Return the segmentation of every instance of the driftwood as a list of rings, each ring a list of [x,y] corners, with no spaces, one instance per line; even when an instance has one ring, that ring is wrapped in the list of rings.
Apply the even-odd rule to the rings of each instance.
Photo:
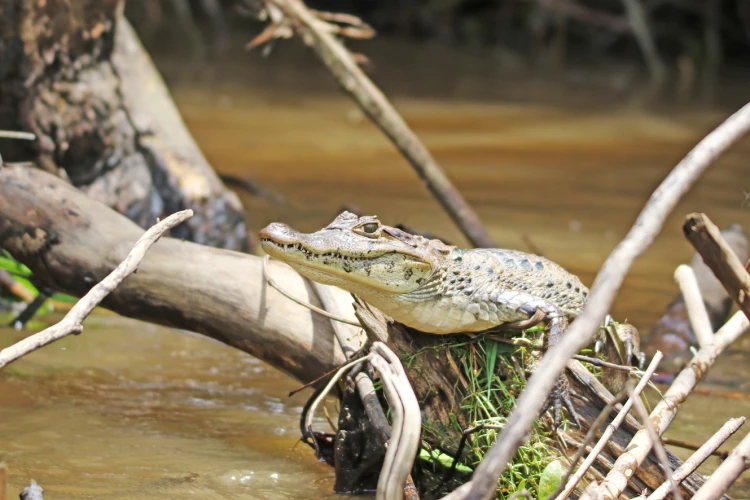
[[[261,258],[231,251],[217,249],[169,238],[161,238],[145,257],[137,273],[131,276],[103,301],[104,306],[125,316],[198,332],[254,355],[300,380],[307,382],[332,369],[345,359],[335,339],[330,321],[292,302],[264,284]],[[129,220],[88,197],[57,177],[35,169],[15,166],[0,169],[0,199],[4,201],[0,214],[0,245],[31,269],[40,282],[54,289],[81,297],[118,265],[142,233],[141,229]],[[292,294],[308,302],[320,305],[312,287],[286,265],[272,261],[270,271]],[[331,287],[332,294],[340,301],[340,312],[353,318],[351,295]]]
[[[679,482],[687,474],[692,472],[700,466],[710,456],[715,453],[716,449],[720,446],[740,428],[745,422],[745,417],[731,419],[727,422],[689,458],[684,462],[682,466],[674,472],[672,479]],[[662,500],[671,492],[673,483],[666,481],[662,485],[649,496],[647,500]],[[721,459],[725,460],[726,456]]]
[[[156,219],[184,209],[193,209],[197,216],[173,232],[177,236],[212,246],[245,249],[247,242],[242,207],[236,195],[224,187],[190,136],[162,80],[121,12],[125,0],[109,0],[98,2],[37,2],[33,0],[7,0],[0,3],[0,111],[0,129],[32,131],[38,139],[34,142],[4,141],[0,144],[5,161],[33,161],[43,169],[65,178],[88,194],[131,218],[144,228],[152,225]]]
[[[750,467],[750,434],[748,434],[732,452],[726,460],[719,466],[693,498],[696,500],[714,500],[718,498],[722,492],[727,490],[741,474]]]

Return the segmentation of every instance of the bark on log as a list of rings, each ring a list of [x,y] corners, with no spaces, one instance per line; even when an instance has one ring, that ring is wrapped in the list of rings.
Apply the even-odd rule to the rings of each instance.
[[[334,337],[330,321],[289,300],[263,282],[262,261],[259,257],[199,245],[175,239],[163,238],[154,245],[136,273],[130,276],[103,302],[104,306],[122,315],[155,323],[198,332],[249,353],[304,382],[312,380],[343,362],[344,357]],[[121,262],[142,232],[134,223],[83,194],[57,177],[36,169],[14,166],[0,169],[0,246],[29,267],[40,281],[54,289],[81,297]],[[313,304],[320,305],[312,287],[285,264],[271,261],[270,272],[290,293]],[[337,288],[331,288],[344,313],[354,319],[351,295]]]
[[[46,170],[67,179],[86,193],[124,214],[143,227],[150,227],[156,219],[186,208],[193,209],[197,216],[174,232],[176,236],[209,245],[246,250],[247,240],[242,207],[236,195],[226,189],[192,140],[160,77],[122,13],[124,0],[73,2],[21,0],[0,0],[0,128],[34,132],[38,140],[29,144],[18,141],[1,141],[0,150],[5,160],[33,161]]]

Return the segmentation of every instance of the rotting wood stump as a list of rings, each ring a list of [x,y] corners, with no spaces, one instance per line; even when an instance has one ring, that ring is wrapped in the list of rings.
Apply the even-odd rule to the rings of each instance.
[[[459,373],[446,355],[441,355],[439,350],[428,348],[445,342],[445,336],[425,334],[395,322],[380,311],[359,300],[355,300],[355,311],[371,341],[381,340],[397,353],[402,360],[413,359],[412,363],[404,363],[404,367],[422,408],[424,421],[429,421],[452,441],[458,443],[460,436],[451,423],[451,418],[457,418],[464,430],[472,425],[459,410],[464,397]],[[579,361],[569,361],[567,372],[573,391],[587,400],[576,397],[572,398],[582,424],[581,429],[571,428],[560,434],[560,440],[553,440],[557,451],[572,459],[591,426],[608,403],[614,402],[615,398]],[[588,477],[603,479],[641,425],[629,414],[623,424],[615,433],[590,470]],[[655,455],[651,453],[629,484],[627,495],[638,496],[646,488],[653,492],[664,480],[664,474]],[[699,474],[694,473],[681,484],[681,493],[688,499],[705,481]],[[683,462],[673,454],[668,452],[671,468],[676,469]],[[423,431],[423,439],[437,446],[441,446],[434,437]],[[605,420],[604,427],[615,418],[615,411]],[[594,443],[587,444],[587,453],[594,444],[600,433],[596,433]],[[561,441],[568,448],[562,450]]]

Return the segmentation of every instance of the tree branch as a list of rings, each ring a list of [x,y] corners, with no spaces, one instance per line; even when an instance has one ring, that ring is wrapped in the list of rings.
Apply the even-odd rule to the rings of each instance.
[[[728,458],[719,466],[709,478],[700,490],[694,495],[693,500],[714,500],[719,499],[723,495],[739,476],[743,472],[750,466],[750,434],[748,434],[730,454]]]
[[[0,351],[0,369],[23,356],[40,348],[71,334],[78,334],[83,330],[82,322],[104,298],[112,292],[126,277],[135,272],[149,249],[165,232],[193,216],[193,210],[185,210],[171,215],[150,228],[137,242],[124,261],[117,266],[106,278],[92,288],[66,315],[60,322],[42,331],[28,337]]]
[[[683,228],[686,237],[702,257],[705,263],[713,272],[742,311],[750,318],[750,277],[743,264],[723,237],[718,229],[705,214],[691,214],[686,218]]]
[[[282,14],[307,46],[311,48],[326,66],[342,89],[349,94],[363,111],[388,137],[407,160],[470,242],[476,247],[494,247],[492,240],[473,209],[456,189],[427,149],[398,113],[387,98],[359,67],[353,56],[332,34],[328,24],[322,21],[299,0],[266,0],[267,4],[273,6],[273,10]],[[284,37],[289,32],[284,30]]]

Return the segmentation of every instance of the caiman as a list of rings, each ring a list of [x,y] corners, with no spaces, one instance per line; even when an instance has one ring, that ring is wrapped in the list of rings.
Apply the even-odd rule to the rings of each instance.
[[[328,226],[312,234],[301,233],[284,224],[272,223],[260,232],[261,245],[266,253],[285,262],[305,277],[320,283],[336,286],[351,292],[403,324],[426,333],[439,334],[486,331],[500,327],[523,329],[544,321],[549,327],[547,345],[556,343],[570,320],[580,313],[587,298],[588,290],[577,277],[546,258],[513,250],[493,249],[477,249],[465,250],[382,224],[375,216],[359,216],[344,211]],[[576,424],[578,420],[568,395],[567,380],[562,377],[545,408],[554,405],[555,425],[559,424],[561,404],[565,406]]]

